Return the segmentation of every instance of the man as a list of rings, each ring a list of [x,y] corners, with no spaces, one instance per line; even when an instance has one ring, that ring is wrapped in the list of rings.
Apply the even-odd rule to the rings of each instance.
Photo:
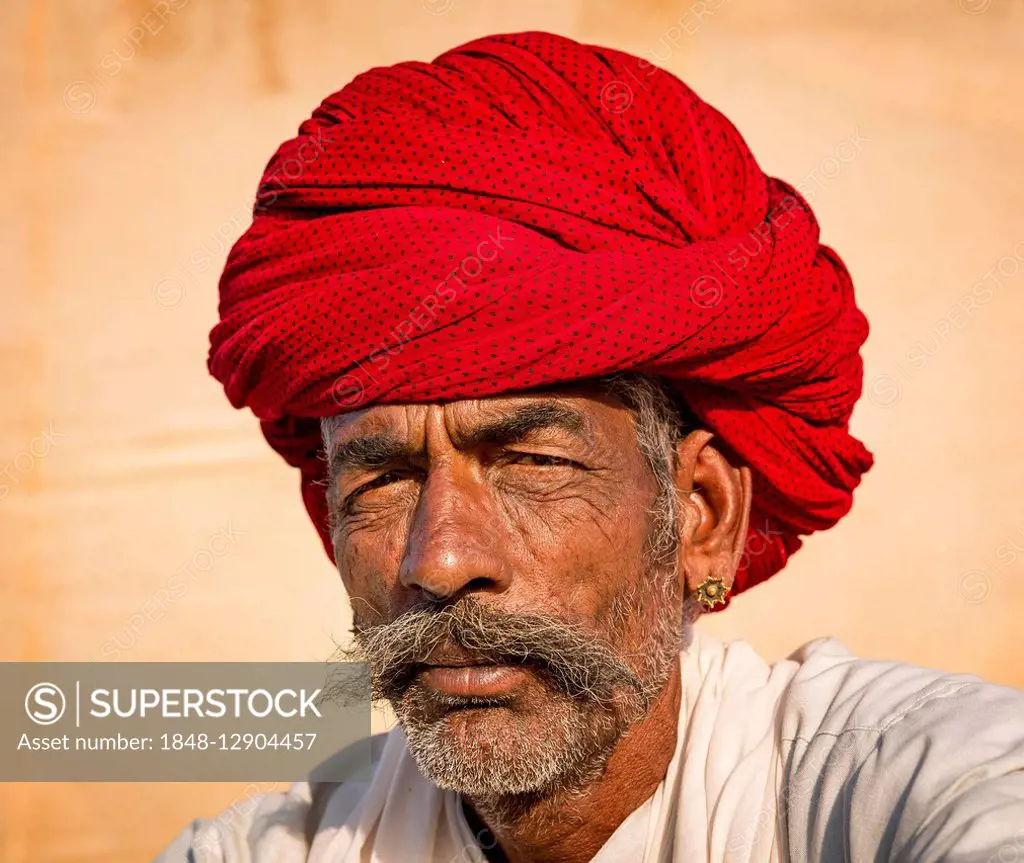
[[[378,743],[372,776],[335,785],[296,784],[287,794],[267,795],[248,819],[193,823],[162,856],[166,861],[601,861],[1008,861],[1024,853],[1024,695],[974,678],[855,658],[833,640],[818,640],[771,667],[742,642],[723,644],[694,632],[693,620],[778,571],[805,536],[842,518],[872,457],[847,429],[861,386],[860,347],[868,333],[842,260],[822,244],[809,206],[791,187],[762,173],[733,125],[675,78],[631,56],[537,32],[478,39],[435,60],[371,70],[328,99],[267,165],[251,228],[232,251],[221,282],[221,322],[212,332],[210,366],[235,406],[252,408],[272,446],[301,471],[304,502],[353,602],[355,647],[346,654],[370,663],[375,697],[391,702],[400,724]]]

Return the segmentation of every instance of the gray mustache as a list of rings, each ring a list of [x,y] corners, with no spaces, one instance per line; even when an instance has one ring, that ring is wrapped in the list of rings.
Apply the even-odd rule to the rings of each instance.
[[[619,687],[629,687],[638,695],[644,692],[643,681],[621,658],[612,645],[580,627],[548,616],[507,612],[486,606],[473,597],[467,597],[438,610],[414,610],[389,623],[356,628],[355,637],[356,647],[349,651],[340,651],[347,659],[365,662],[370,668],[373,699],[397,699],[411,686],[419,667],[439,648],[457,647],[482,662],[529,666],[553,687],[572,698],[603,704],[610,703]]]

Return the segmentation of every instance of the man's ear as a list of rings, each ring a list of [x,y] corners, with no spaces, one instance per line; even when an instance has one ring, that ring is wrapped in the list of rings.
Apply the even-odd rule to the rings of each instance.
[[[722,579],[727,588],[731,588],[746,543],[752,497],[752,478],[749,468],[734,466],[714,444],[714,435],[710,431],[699,429],[691,432],[677,444],[676,488],[680,504],[678,512],[680,578],[685,579],[684,587],[687,594],[694,592],[707,578],[714,577]]]

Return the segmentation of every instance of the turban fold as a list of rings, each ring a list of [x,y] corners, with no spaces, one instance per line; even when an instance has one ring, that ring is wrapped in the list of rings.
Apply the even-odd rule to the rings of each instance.
[[[869,331],[839,255],[819,242],[819,227],[807,203],[789,184],[763,174],[734,125],[675,77],[637,57],[539,32],[485,37],[451,50],[430,63],[410,62],[368,71],[325,100],[270,160],[257,193],[253,224],[232,248],[220,281],[220,323],[212,330],[209,366],[235,407],[250,407],[270,444],[301,473],[302,499],[331,556],[319,418],[378,404],[482,397],[623,372],[647,373],[667,380],[731,456],[751,467],[754,493],[748,540],[732,592],[737,593],[780,570],[805,535],[831,526],[850,510],[853,490],[873,459],[847,428],[863,383],[859,349]]]

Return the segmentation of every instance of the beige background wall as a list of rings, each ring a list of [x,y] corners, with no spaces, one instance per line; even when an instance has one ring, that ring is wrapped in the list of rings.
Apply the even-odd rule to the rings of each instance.
[[[811,540],[784,573],[706,624],[716,634],[745,637],[773,658],[820,634],[836,634],[858,652],[965,670],[1024,687],[1020,617],[1024,602],[1024,468],[1020,402],[1024,388],[1024,176],[1023,53],[1024,4],[1010,0],[707,0],[516,0],[332,0],[6,0],[0,7],[1,215],[0,428],[0,660],[323,659],[348,632],[347,601],[301,506],[295,475],[266,448],[250,415],[233,412],[204,370],[207,332],[215,317],[217,271],[229,245],[245,227],[254,186],[268,156],[324,96],[370,65],[423,58],[486,32],[543,28],[658,59],[734,120],[766,169],[802,186],[819,214],[824,236],[847,260],[873,328],[866,350],[868,390],[853,423],[879,459],[843,525]],[[7,785],[0,789],[0,861],[145,861],[192,816],[216,812],[254,789],[195,785]],[[140,614],[172,575],[185,572],[187,594],[140,624]]]

